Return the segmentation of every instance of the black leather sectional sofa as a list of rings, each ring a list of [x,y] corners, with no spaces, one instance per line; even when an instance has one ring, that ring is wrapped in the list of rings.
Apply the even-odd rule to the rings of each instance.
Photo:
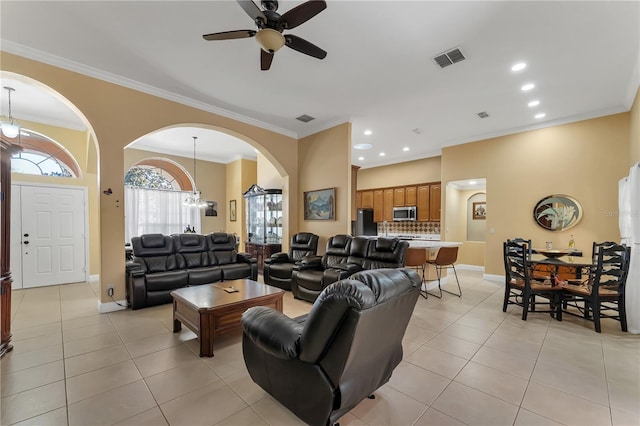
[[[246,253],[238,253],[236,249],[236,239],[234,235],[225,233],[213,233],[208,235],[190,234],[179,234],[168,236],[160,234],[146,234],[132,239],[133,260],[126,263],[127,283],[127,297],[130,308],[137,309],[172,302],[171,291],[183,287],[244,278],[256,280],[258,271],[257,260]]]
[[[314,302],[323,289],[332,283],[346,278],[355,273],[363,270],[404,267],[406,255],[409,243],[395,238],[370,238],[359,236],[337,235],[330,238],[327,242],[326,253],[322,256],[307,256],[294,266],[291,285],[291,289],[295,298]]]

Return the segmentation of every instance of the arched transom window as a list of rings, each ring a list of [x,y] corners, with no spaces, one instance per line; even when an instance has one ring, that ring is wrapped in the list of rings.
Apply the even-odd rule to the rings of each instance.
[[[18,173],[47,176],[51,176],[75,178],[79,178],[81,173],[78,164],[71,154],[60,144],[47,136],[22,128],[20,136],[20,144],[23,149],[12,156],[11,169],[12,173]]]

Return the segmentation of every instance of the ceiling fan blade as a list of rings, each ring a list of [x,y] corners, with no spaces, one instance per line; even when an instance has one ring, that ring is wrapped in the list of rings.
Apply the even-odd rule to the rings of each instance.
[[[253,30],[236,30],[234,31],[228,31],[209,34],[202,35],[204,39],[209,41],[216,40],[225,40],[232,39],[247,38],[255,36],[257,32]]]
[[[288,47],[297,51],[319,59],[323,59],[327,56],[327,52],[315,45],[301,38],[290,34],[288,34],[284,36],[285,38],[285,42]]]
[[[261,19],[263,23],[267,23],[267,19],[262,11],[253,1],[249,0],[236,0],[240,6],[251,18],[255,22],[257,19]]]
[[[325,0],[311,0],[297,6],[283,14],[280,18],[278,22],[282,25],[284,29],[291,29],[296,27],[307,21],[325,9],[327,6]]]
[[[274,54],[270,53],[267,52],[262,49],[260,49],[261,55],[260,59],[261,61],[261,69],[262,71],[269,70],[274,56]]]

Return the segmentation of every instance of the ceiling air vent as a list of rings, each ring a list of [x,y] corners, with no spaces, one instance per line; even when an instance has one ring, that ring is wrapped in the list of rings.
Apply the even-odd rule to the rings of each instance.
[[[483,111],[484,112],[481,112],[477,113],[477,116],[482,119],[490,117],[488,113]]]
[[[315,119],[315,118],[305,114],[295,118],[298,120],[306,123],[308,122]]]
[[[441,54],[435,57],[434,58],[435,62],[442,68],[461,61],[465,59],[465,58],[461,51],[457,48],[449,51]]]

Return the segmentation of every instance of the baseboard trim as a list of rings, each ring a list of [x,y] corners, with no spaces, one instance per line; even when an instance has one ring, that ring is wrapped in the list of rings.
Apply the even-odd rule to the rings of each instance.
[[[505,278],[505,276],[490,274],[483,274],[483,279],[489,281],[500,282],[504,282]]]
[[[99,281],[100,277],[100,275],[99,274],[89,275],[89,282],[95,282]]]
[[[469,270],[483,272],[484,270],[484,266],[465,264],[456,264],[456,269],[461,270]]]
[[[98,301],[98,309],[99,313],[106,313],[118,311],[127,309],[127,301],[125,300],[120,300],[116,302],[111,302],[103,303],[100,301]],[[117,304],[119,303],[120,305]]]

